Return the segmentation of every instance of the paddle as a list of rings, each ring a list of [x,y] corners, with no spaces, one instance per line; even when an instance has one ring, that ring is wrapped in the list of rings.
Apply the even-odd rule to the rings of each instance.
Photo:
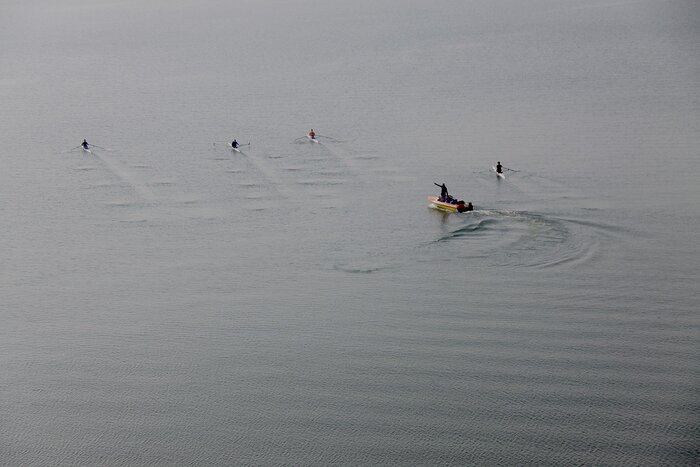
[[[329,136],[316,134],[316,137],[325,138],[330,140],[333,142],[341,142],[341,141],[333,137],[331,137]]]
[[[250,146],[251,144],[250,142],[246,144],[239,144],[235,147],[234,147],[230,144],[228,144],[228,148],[234,150],[236,150],[242,153],[241,149],[239,148]]]
[[[82,147],[82,145],[79,145],[77,146],[60,152],[63,153],[67,153],[74,150]]]
[[[217,141],[219,142],[214,142],[212,143],[215,147],[217,143],[218,144],[224,144],[230,148],[232,148],[233,147],[231,143],[232,142],[227,142]],[[238,146],[236,147],[250,146],[251,144],[250,142],[246,144],[238,144]]]

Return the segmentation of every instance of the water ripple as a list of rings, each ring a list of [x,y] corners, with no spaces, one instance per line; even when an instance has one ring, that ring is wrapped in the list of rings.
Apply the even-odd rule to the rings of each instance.
[[[593,222],[562,218],[536,213],[513,211],[481,210],[460,217],[462,223],[435,240],[431,244],[449,243],[453,247],[455,242],[468,243],[468,248],[459,251],[455,257],[488,257],[497,265],[513,267],[524,267],[547,268],[580,265],[594,260],[600,251],[602,240],[621,231],[617,227],[598,224]]]

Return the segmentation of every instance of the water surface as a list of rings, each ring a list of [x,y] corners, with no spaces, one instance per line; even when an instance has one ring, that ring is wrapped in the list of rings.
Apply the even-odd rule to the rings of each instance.
[[[691,465],[698,462],[698,248],[699,207],[698,5],[691,1],[358,1],[59,1],[31,0],[0,5],[2,133],[0,184],[2,227],[0,297],[1,463],[8,465],[278,464],[629,465]],[[474,213],[444,215],[427,207],[436,183],[445,182],[453,194],[476,204]],[[499,182],[490,169],[498,160],[516,170]],[[89,154],[71,149],[84,138],[102,147]],[[238,155],[224,146],[234,137],[249,145]],[[323,137],[314,145],[302,137],[312,126]]]

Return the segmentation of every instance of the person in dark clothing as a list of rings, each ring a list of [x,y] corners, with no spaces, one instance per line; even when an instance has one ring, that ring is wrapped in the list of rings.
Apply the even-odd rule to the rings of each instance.
[[[470,201],[467,205],[463,200],[459,200],[457,204],[457,208],[458,212],[462,213],[463,212],[473,211],[473,206],[471,202]]]
[[[234,139],[231,144],[232,148],[237,149],[239,145],[236,139]]]
[[[434,182],[435,185],[441,188],[441,191],[440,200],[444,200],[449,196],[447,188],[445,184],[444,183],[442,184],[441,185]]]
[[[501,161],[498,161],[496,167],[496,172],[500,174],[504,173],[503,172],[503,167],[500,162]]]
[[[87,141],[86,140],[85,138],[84,140],[81,144],[82,147],[87,150],[88,148],[89,150],[89,145]]]

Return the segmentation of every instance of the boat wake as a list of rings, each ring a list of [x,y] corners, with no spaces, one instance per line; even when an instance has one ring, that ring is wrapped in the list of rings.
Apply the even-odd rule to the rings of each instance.
[[[545,268],[580,265],[595,260],[599,255],[602,242],[616,230],[608,226],[526,212],[508,211],[476,211],[467,216],[460,216],[460,225],[453,227],[446,225],[447,232],[432,242],[433,246],[442,245],[449,245],[447,252],[454,258],[486,258],[491,265],[514,267]],[[461,245],[455,249],[456,243]]]
[[[365,265],[337,264],[332,267],[338,271],[355,274],[368,274],[380,271],[388,268],[387,266],[371,265]]]
[[[442,237],[438,238],[435,242],[443,242],[469,235],[470,236],[479,235],[480,231],[486,233],[490,228],[490,226],[497,223],[497,221],[493,219],[482,219],[459,228]]]
[[[272,191],[276,198],[289,198],[280,180],[276,175],[274,170],[265,162],[263,157],[257,157],[242,151],[236,155],[232,160],[240,162],[240,167],[242,172],[247,172],[249,176],[257,180],[256,185],[260,185],[260,190],[263,192]],[[248,182],[242,182],[243,185]]]
[[[155,203],[155,196],[151,190],[143,183],[139,183],[127,169],[112,159],[101,157],[97,151],[92,155],[112,176],[119,180],[124,187],[128,187],[143,204],[149,204],[151,205]]]
[[[131,163],[127,160],[121,160],[111,154],[107,158],[98,151],[94,151],[90,159],[94,164],[95,169],[99,170],[101,178],[88,184],[87,189],[98,191],[102,197],[103,205],[107,208],[123,222],[136,223],[158,221],[185,220],[193,218],[212,218],[212,209],[207,210],[198,206],[199,199],[192,200],[190,195],[179,192],[177,182],[169,176],[154,176],[152,166],[140,163]]]

